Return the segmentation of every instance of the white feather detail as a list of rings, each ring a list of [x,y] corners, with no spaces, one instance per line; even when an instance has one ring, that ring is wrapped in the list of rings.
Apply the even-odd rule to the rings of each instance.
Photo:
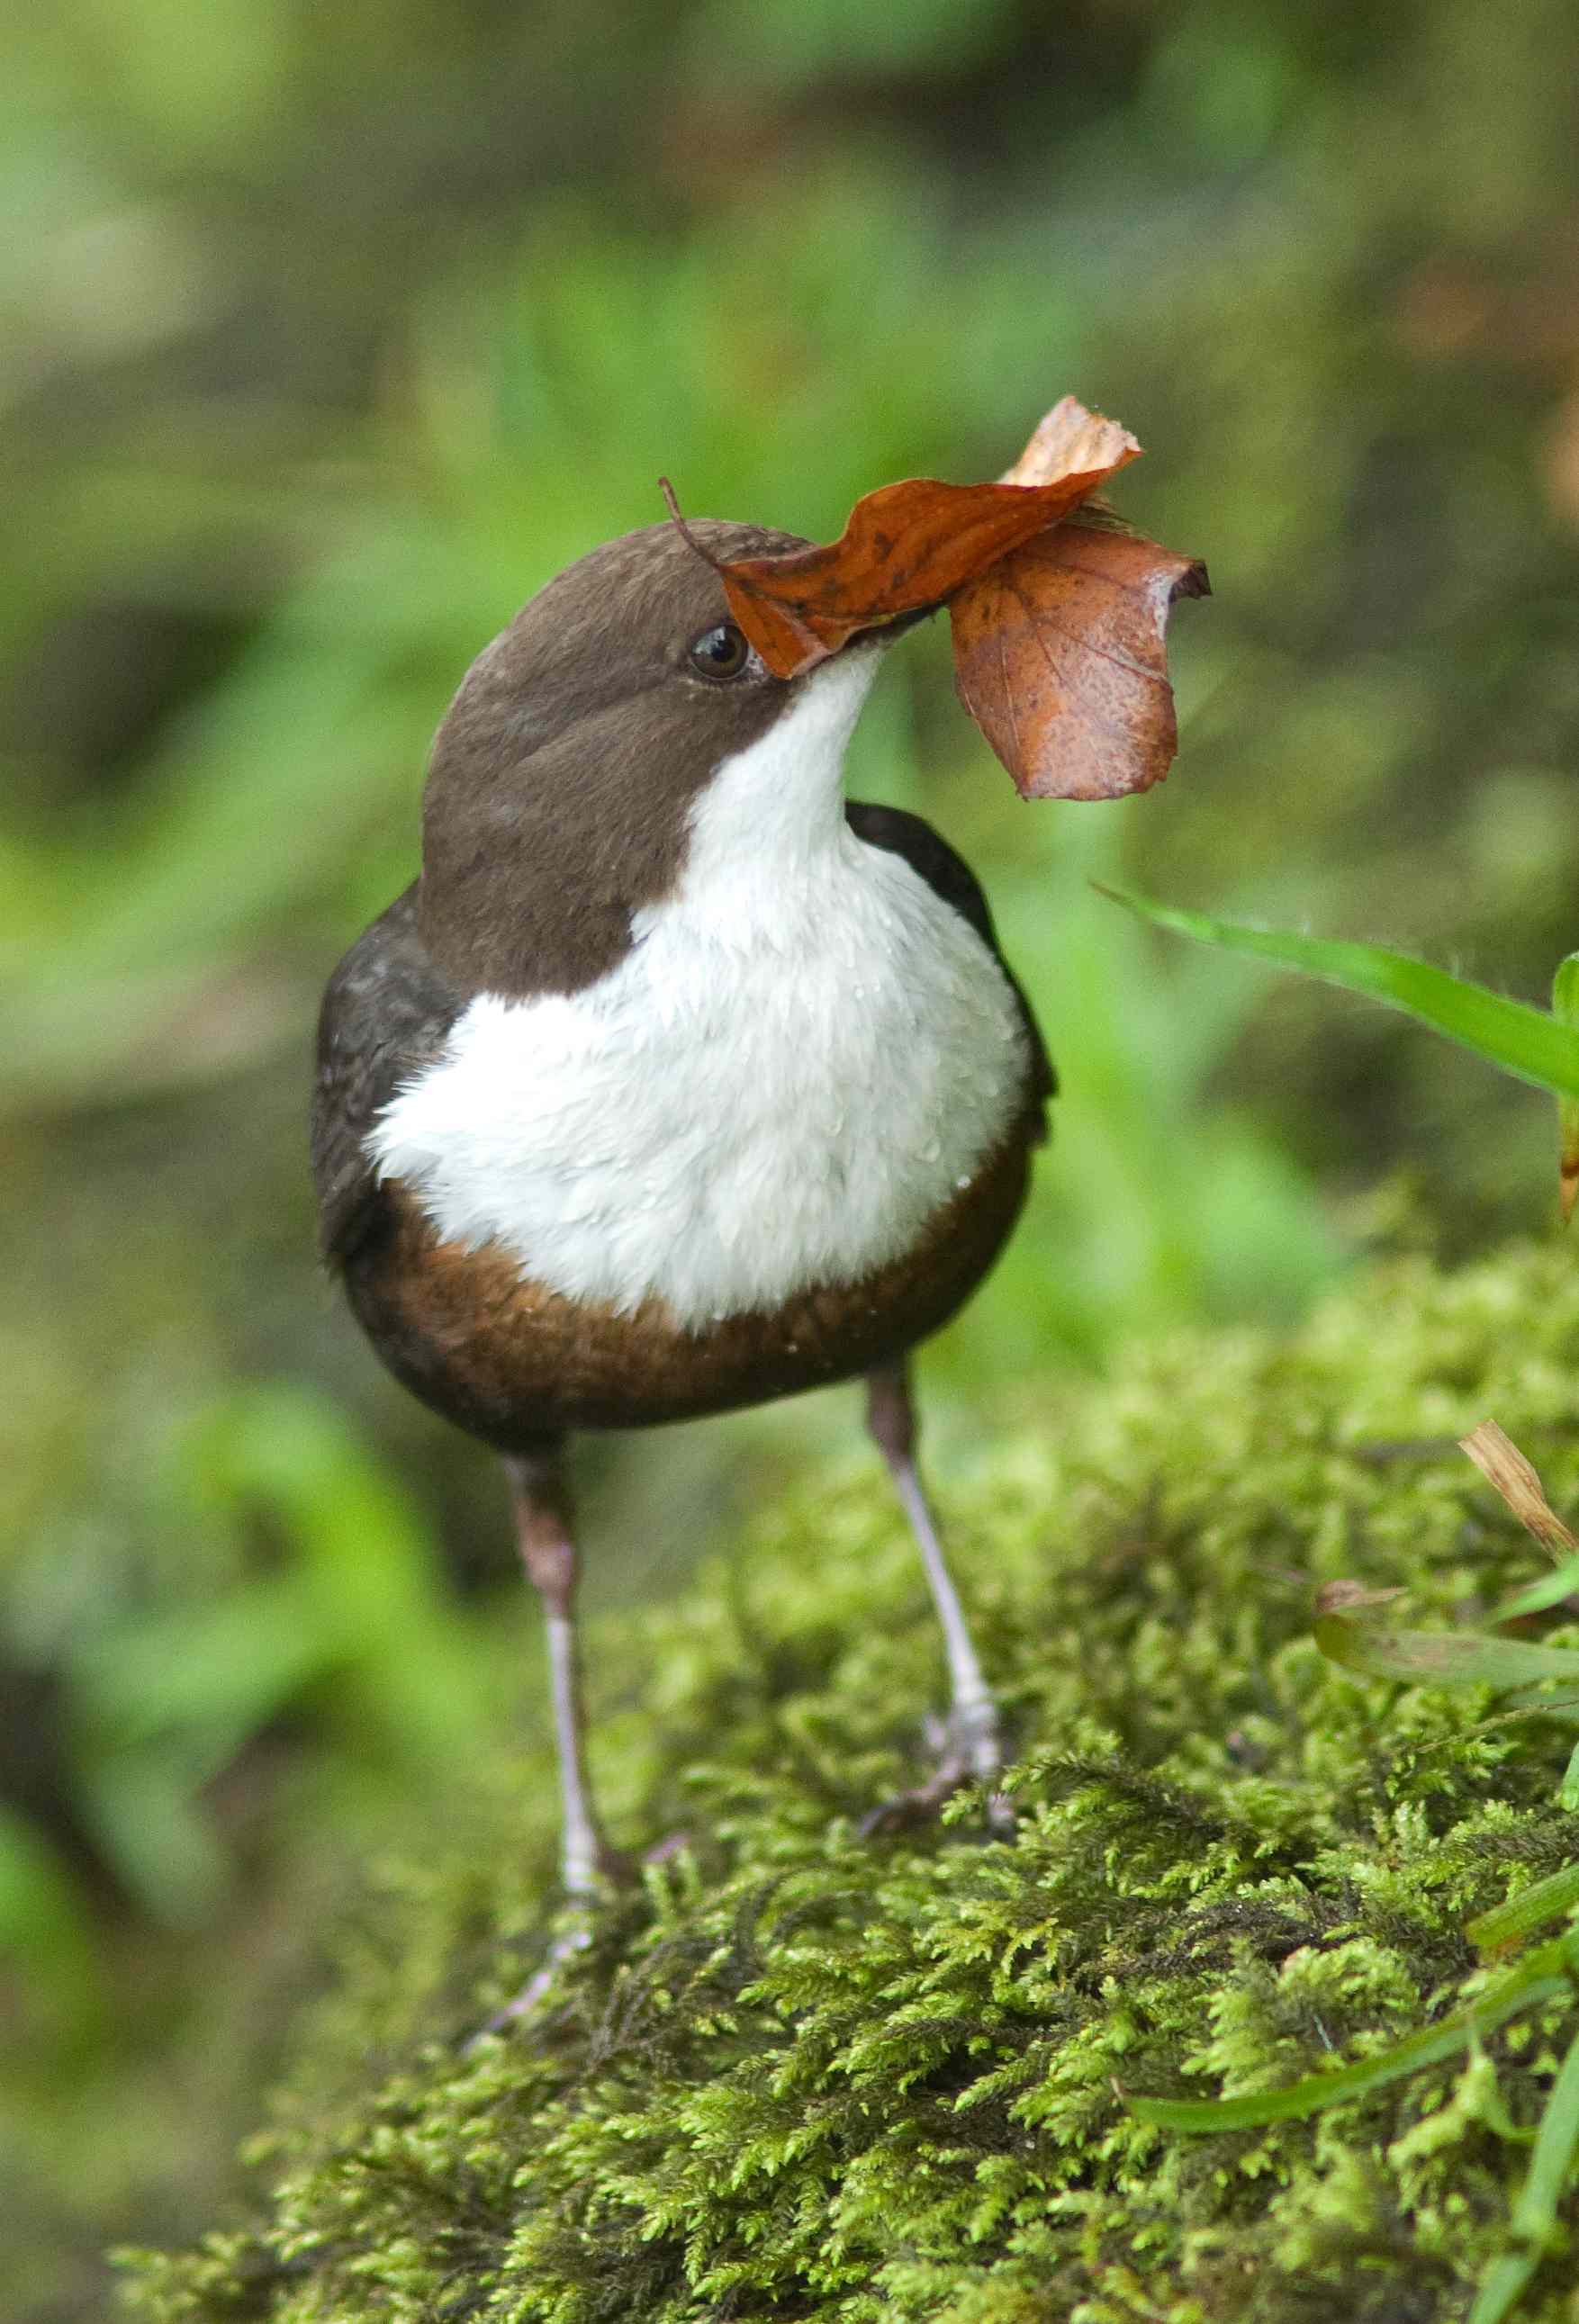
[[[845,751],[878,658],[858,650],[830,660],[763,738],[723,764],[697,799],[683,875],[671,897],[636,916],[632,950],[613,972],[583,992],[516,1001],[485,993],[468,1004],[439,1059],[396,1094],[369,1141],[380,1171],[410,1185],[445,1239],[506,1248],[527,1275],[566,1295],[628,1311],[654,1297],[688,1326],[768,1307],[816,1286],[847,1283],[902,1255],[1006,1135],[1025,1097],[1030,1048],[1015,998],[989,946],[901,858],[858,841],[843,818],[840,784]]]

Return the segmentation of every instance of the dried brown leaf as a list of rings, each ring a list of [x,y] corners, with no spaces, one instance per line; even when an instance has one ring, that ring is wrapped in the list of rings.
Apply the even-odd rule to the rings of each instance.
[[[1165,776],[1177,749],[1177,724],[1164,641],[1169,609],[1179,596],[1208,594],[1205,566],[1128,531],[1075,520],[1033,539],[956,595],[951,604],[956,686],[963,702],[1024,796],[1101,800],[1147,788]]]
[[[859,500],[837,541],[770,556],[727,560],[721,567],[732,615],[775,676],[793,678],[842,647],[855,633],[937,605],[1003,556],[1068,513],[1141,448],[1130,432],[1067,397],[1043,421],[1028,449],[1038,479],[964,485],[918,477],[881,487]]]
[[[1168,609],[1180,595],[1207,593],[1205,567],[1143,540],[1085,504],[1140,447],[1122,427],[1066,396],[1045,415],[1020,458],[996,483],[964,486],[916,478],[879,488],[857,503],[837,542],[719,564],[732,615],[771,671],[786,679],[801,674],[863,632],[948,603],[952,613],[957,688],[965,706],[1025,796],[1106,799],[1147,788],[1165,775],[1177,741],[1164,649]]]
[[[1072,395],[1066,395],[1043,416],[1017,461],[998,478],[1000,484],[1025,488],[1045,486],[1075,472],[1102,466],[1111,447],[1113,430],[1122,436],[1133,448],[1127,456],[1137,456],[1140,448],[1135,439],[1103,416],[1091,411]]]
[[[1579,1553],[1579,1540],[1549,1507],[1537,1471],[1497,1423],[1486,1420],[1459,1442],[1462,1448],[1521,1524],[1554,1557],[1560,1560]]]

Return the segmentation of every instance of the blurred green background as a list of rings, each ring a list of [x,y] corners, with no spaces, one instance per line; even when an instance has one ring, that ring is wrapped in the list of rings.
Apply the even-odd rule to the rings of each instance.
[[[1552,1213],[1550,1105],[1390,1017],[1153,937],[1088,890],[1094,874],[1238,915],[1397,944],[1536,999],[1574,936],[1579,817],[1579,15],[1563,0],[1303,8],[1286,0],[916,0],[854,9],[825,0],[554,0],[530,11],[479,0],[60,0],[9,23],[0,101],[9,231],[0,243],[1,1082],[5,1308],[0,1319],[0,2147],[9,2317],[78,2320],[105,2312],[105,2241],[178,2237],[214,2217],[323,1922],[369,1854],[464,1820],[472,1773],[541,1716],[534,1615],[514,1578],[493,1465],[383,1379],[316,1273],[302,1136],[311,1019],[344,945],[411,875],[425,745],[467,660],[544,577],[604,537],[659,517],[664,471],[688,509],[831,535],[859,493],[900,474],[992,475],[1066,390],[1122,418],[1149,448],[1116,495],[1127,516],[1210,564],[1216,596],[1175,622],[1183,754],[1165,790],[1115,807],[1023,807],[954,701],[939,627],[896,651],[858,737],[854,788],[922,807],[977,864],[1064,1074],[1057,1140],[1012,1256],[922,1368],[944,1476],[1017,1410],[1055,1425],[1059,1370],[1122,1366],[1125,1341],[1188,1320],[1289,1315],[1369,1245],[1422,1236],[1453,1254]],[[857,1443],[852,1396],[584,1452],[594,1591],[658,1589],[799,1461]]]

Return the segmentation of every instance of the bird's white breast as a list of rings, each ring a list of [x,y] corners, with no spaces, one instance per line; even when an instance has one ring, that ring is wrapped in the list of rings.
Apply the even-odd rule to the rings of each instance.
[[[479,995],[457,1021],[443,1055],[386,1108],[372,1143],[380,1169],[411,1186],[445,1239],[504,1246],[527,1275],[562,1293],[628,1311],[655,1297],[687,1326],[769,1306],[815,1286],[849,1282],[902,1255],[1006,1135],[1025,1100],[1030,1045],[1013,993],[987,945],[901,858],[858,841],[844,821],[838,787],[844,748],[870,679],[872,656],[850,654],[827,664],[763,739],[724,765],[698,798],[685,870],[676,892],[636,918],[631,952],[614,972],[581,993],[518,1001]]]

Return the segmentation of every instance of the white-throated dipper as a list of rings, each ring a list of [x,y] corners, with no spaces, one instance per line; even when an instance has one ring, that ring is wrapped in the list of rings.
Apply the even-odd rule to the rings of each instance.
[[[550,581],[473,664],[438,733],[425,791],[421,875],[356,943],[329,982],[320,1019],[312,1142],[324,1251],[379,1356],[411,1392],[503,1456],[522,1562],[543,1600],[563,1793],[563,1882],[584,1896],[612,1865],[586,1777],[574,1617],[577,1552],[561,1463],[567,1434],[710,1415],[863,1375],[870,1423],[916,1534],[944,1632],[953,1701],[938,1772],[900,1804],[919,1811],[1002,1765],[998,1718],[916,1471],[908,1353],[958,1310],[1012,1229],[1054,1083],[1045,1049],[969,869],[919,817],[842,798],[845,748],[891,629],[862,633],[800,678],[773,678],[729,618],[718,574],[669,523],[608,542]],[[791,535],[706,521],[689,530],[717,558],[802,547]]]

